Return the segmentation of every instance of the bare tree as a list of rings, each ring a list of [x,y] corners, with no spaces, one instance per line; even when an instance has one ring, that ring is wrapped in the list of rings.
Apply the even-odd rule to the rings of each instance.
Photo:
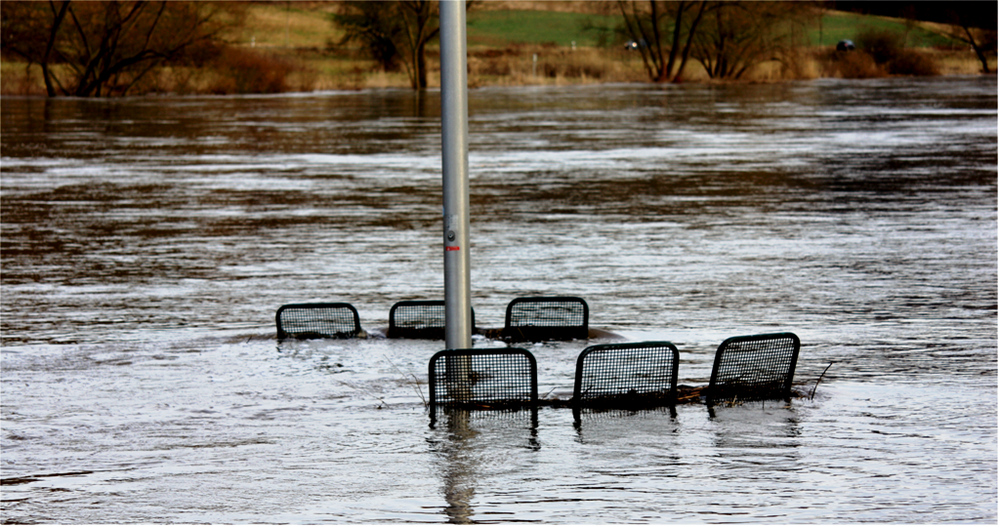
[[[68,10],[69,2],[19,2],[9,1],[0,3],[0,42],[4,56],[15,56],[25,60],[30,64],[39,64],[43,74],[43,79],[49,96],[57,95],[49,65],[51,56],[60,28]]]
[[[956,8],[949,10],[947,15],[953,28],[949,35],[953,38],[966,43],[972,48],[981,64],[983,73],[991,73],[988,60],[987,54],[991,52],[995,54],[997,50],[997,40],[996,15],[994,10],[991,28],[988,20],[976,20],[976,12]]]
[[[694,37],[709,6],[708,1],[673,1],[669,2],[649,0],[648,4],[633,1],[619,0],[618,5],[624,21],[624,26],[641,55],[649,78],[655,82],[678,82],[690,55]]]
[[[711,78],[739,79],[751,68],[763,62],[774,60],[781,61],[790,49],[799,45],[803,27],[808,19],[816,13],[811,4],[804,2],[717,2],[708,18],[701,26],[699,33],[695,36],[694,55]]]
[[[396,71],[399,67],[400,54],[397,44],[399,37],[400,25],[398,21],[399,16],[396,7],[384,2],[346,1],[341,3],[338,11],[331,15],[331,21],[345,32],[338,45],[354,42],[364,46],[368,55],[379,64],[383,71]]]
[[[49,96],[65,95],[84,96],[123,95],[140,79],[152,69],[169,61],[179,60],[195,46],[212,42],[226,25],[237,21],[240,9],[236,4],[208,2],[141,1],[57,2],[51,0],[46,3],[37,2],[5,1],[0,4],[2,19],[2,46],[4,54],[11,54],[40,65]]]
[[[433,2],[429,0],[402,0],[401,5],[401,11],[404,21],[405,49],[409,55],[409,59],[405,62],[408,66],[411,84],[414,89],[423,89],[427,87],[426,45],[433,39],[437,37],[440,31],[440,12],[438,2]]]
[[[342,4],[340,12],[333,15],[333,22],[346,32],[341,44],[357,41],[366,47],[370,56],[379,63],[385,71],[395,71],[400,61],[406,69],[412,89],[426,89],[427,83],[426,46],[440,33],[438,3],[430,0],[395,0],[386,2],[349,1]]]

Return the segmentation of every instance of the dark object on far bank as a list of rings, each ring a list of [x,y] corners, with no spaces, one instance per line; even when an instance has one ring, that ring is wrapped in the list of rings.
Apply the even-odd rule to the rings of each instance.
[[[627,42],[624,46],[625,50],[637,50],[644,49],[648,47],[647,43],[644,38],[637,40],[631,40]]]
[[[836,47],[837,51],[845,52],[850,51],[855,51],[855,44],[850,40],[842,40],[837,43]]]

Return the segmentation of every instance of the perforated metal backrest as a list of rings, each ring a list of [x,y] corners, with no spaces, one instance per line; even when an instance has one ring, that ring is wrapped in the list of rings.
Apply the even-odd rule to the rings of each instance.
[[[776,333],[759,335],[735,337],[727,339],[719,346],[716,355],[707,396],[709,403],[728,400],[743,401],[790,397],[792,383],[800,346],[799,338],[794,333]]]
[[[585,349],[577,359],[573,401],[578,406],[644,406],[660,404],[672,404],[676,401],[679,355],[677,348],[671,342],[640,342],[591,346]]]
[[[505,339],[516,342],[554,340],[587,339],[589,329],[589,307],[583,299],[578,297],[524,297],[515,299],[508,304],[505,319],[505,325],[502,335]]]
[[[277,336],[279,340],[290,338],[306,339],[315,338],[355,338],[362,332],[358,311],[351,305],[347,303],[299,303],[281,306],[276,313]]]
[[[400,301],[391,307],[389,317],[389,326],[386,337],[393,338],[428,339],[443,340],[445,336],[446,315],[445,314],[445,301]],[[475,327],[474,309],[471,314],[471,326]]]
[[[518,348],[501,348],[497,349],[460,349],[440,351],[431,358],[429,366],[429,384],[431,413],[433,418],[436,406],[451,406],[472,409],[510,409],[537,404],[537,366],[534,356],[526,350]]]

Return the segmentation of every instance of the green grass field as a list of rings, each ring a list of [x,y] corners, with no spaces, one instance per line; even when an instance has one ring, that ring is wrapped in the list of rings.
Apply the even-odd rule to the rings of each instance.
[[[578,46],[593,47],[602,45],[602,33],[607,34],[619,23],[621,17],[615,16],[529,10],[491,11],[473,11],[467,15],[467,38],[469,46],[497,47],[502,48],[512,44],[547,44],[551,43],[561,46],[570,46],[574,41]]]
[[[809,40],[813,45],[822,46],[834,46],[838,42],[845,39],[852,40],[856,38],[858,34],[867,29],[886,30],[907,35],[907,46],[917,48],[940,47],[948,47],[955,44],[953,40],[943,35],[934,32],[920,25],[914,25],[908,26],[903,20],[861,15],[846,12],[828,11],[808,35]]]
[[[614,30],[621,25],[621,16],[529,10],[487,11],[472,10],[467,17],[467,37],[469,46],[497,47],[502,48],[512,44],[555,44],[561,46],[570,46],[574,41],[579,46],[591,47],[612,46],[623,44],[615,41]],[[810,45],[834,47],[839,40],[854,39],[861,32],[867,29],[886,30],[907,35],[907,45],[914,48],[945,47],[955,44],[950,38],[932,31],[918,24],[907,25],[905,21],[828,10],[810,29],[806,36]]]

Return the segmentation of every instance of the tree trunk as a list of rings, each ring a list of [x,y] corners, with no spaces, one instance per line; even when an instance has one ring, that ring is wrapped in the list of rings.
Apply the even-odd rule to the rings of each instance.
[[[698,12],[690,26],[685,44],[681,56],[681,62],[671,82],[680,82],[680,80],[689,58],[692,45],[696,31],[706,10],[707,2],[703,0],[700,3]],[[680,42],[675,41],[675,45]]]
[[[418,45],[418,50],[416,60],[416,69],[418,86],[417,88],[421,90],[426,89],[428,85],[427,78],[426,56],[425,51],[425,43],[421,41]]]
[[[658,65],[657,70],[656,82],[665,82],[668,78],[670,73],[668,69],[668,65],[664,59],[661,39],[659,29],[659,15],[656,0],[650,0],[653,38],[651,42],[646,43],[651,48],[651,53],[655,53],[654,63]]]
[[[683,14],[686,9],[685,2],[680,2],[674,22],[673,34],[672,39],[673,44],[670,50],[669,58],[666,69],[669,76],[672,72],[676,62],[679,50],[677,45],[681,39],[681,34],[683,18]]]
[[[634,3],[632,9],[633,17],[630,18],[627,10],[625,0],[619,0],[618,4],[624,20],[627,30],[636,42],[645,42],[648,44],[639,15]],[[652,80],[656,79],[658,70],[658,66],[652,63],[648,45],[644,47],[640,45],[639,51],[643,60],[643,65],[647,72],[647,76]]]
[[[968,26],[962,26],[974,51],[982,64],[982,73],[986,74],[990,73],[987,58],[984,51],[980,45],[978,45]]]
[[[54,46],[58,31],[70,5],[70,0],[63,2],[58,12],[55,11],[55,6],[50,0],[50,5],[55,15],[49,39],[46,46],[46,50],[40,63],[48,97],[56,97],[55,88],[52,81],[52,76],[48,66],[49,57]]]

